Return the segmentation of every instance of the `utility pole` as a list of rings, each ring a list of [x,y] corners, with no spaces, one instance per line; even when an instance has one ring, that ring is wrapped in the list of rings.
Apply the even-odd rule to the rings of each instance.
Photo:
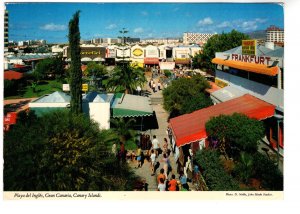
[[[130,31],[126,30],[126,28],[121,28],[123,29],[119,31],[122,35],[122,37],[118,37],[122,39],[122,56],[123,54],[122,59],[122,66],[124,70],[125,68],[125,53],[126,39],[130,37],[127,37],[124,35]]]

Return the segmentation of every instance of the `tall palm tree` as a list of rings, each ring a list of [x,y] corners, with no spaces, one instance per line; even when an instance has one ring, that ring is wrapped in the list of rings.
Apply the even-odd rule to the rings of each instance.
[[[114,70],[113,71],[111,78],[109,78],[107,84],[107,88],[113,91],[116,91],[117,89],[122,90],[127,94],[132,94],[133,92],[137,87],[138,86],[143,87],[144,83],[147,81],[142,68],[138,67],[130,67],[129,63],[125,63],[121,66],[116,66]]]

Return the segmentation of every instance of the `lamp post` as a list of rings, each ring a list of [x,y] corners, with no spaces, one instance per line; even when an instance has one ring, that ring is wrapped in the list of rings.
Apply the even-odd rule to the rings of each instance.
[[[280,122],[282,122],[284,117],[282,116],[284,115],[275,114],[274,117],[276,118],[277,122],[277,165],[279,168],[279,148],[280,132]]]

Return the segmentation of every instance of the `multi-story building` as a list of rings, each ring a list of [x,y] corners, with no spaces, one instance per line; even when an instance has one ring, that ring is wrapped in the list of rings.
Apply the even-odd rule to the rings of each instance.
[[[4,52],[7,52],[8,50],[8,43],[9,45],[8,35],[9,15],[7,10],[6,9],[4,16]]]
[[[180,42],[179,39],[173,38],[174,39],[170,38],[162,38],[160,39],[144,39],[140,41],[144,44],[150,43],[155,44],[176,44]]]
[[[284,30],[280,28],[273,25],[268,28],[267,27],[266,34],[266,41],[269,42],[280,43],[284,43]]]
[[[213,36],[215,34],[203,33],[199,33],[185,32],[183,35],[183,43],[186,44],[205,44],[209,38]]]

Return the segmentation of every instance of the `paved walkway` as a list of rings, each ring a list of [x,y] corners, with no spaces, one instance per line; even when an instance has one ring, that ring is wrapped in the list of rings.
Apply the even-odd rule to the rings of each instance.
[[[150,164],[151,163],[146,160],[144,162],[143,166],[140,168],[135,169],[137,165],[137,161],[130,162],[130,164],[129,164],[134,170],[136,174],[137,175],[144,179],[148,185],[148,191],[156,191],[157,189],[157,185],[158,185],[156,180],[160,170],[162,168],[163,164],[164,163],[160,162],[162,159],[162,155],[159,155],[158,159],[157,160],[160,164],[160,165],[156,171],[154,176],[151,176]],[[154,102],[156,103],[152,105],[154,111],[155,111],[159,127],[159,129],[152,130],[147,131],[147,133],[151,136],[151,140],[153,135],[156,135],[158,140],[159,140],[161,148],[162,148],[163,143],[163,139],[166,138],[168,139],[167,134],[167,129],[168,123],[167,121],[169,114],[164,110],[162,102],[161,104]],[[148,80],[147,85],[146,83],[143,89],[144,90],[146,90],[151,93],[149,96],[151,98],[156,98],[156,100],[162,100],[162,90],[154,93],[153,92],[149,87],[148,83],[150,79],[151,78],[147,78]],[[175,174],[177,181],[179,177],[179,176],[177,172],[176,171],[176,165],[173,154],[171,152],[170,158],[170,162],[173,169],[171,173],[169,173],[169,178],[171,177],[172,173]],[[157,86],[158,77],[153,80],[155,81]],[[190,183],[189,182],[189,186],[193,189],[194,189]]]

